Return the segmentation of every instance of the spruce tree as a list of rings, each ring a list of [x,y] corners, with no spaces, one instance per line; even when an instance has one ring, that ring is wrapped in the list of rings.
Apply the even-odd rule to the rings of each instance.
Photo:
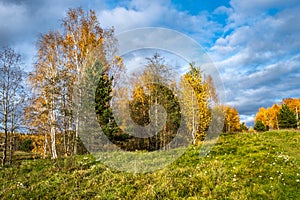
[[[284,103],[279,111],[278,116],[279,127],[282,129],[287,128],[295,128],[297,127],[297,123],[296,114],[290,109],[288,105],[285,104]]]
[[[260,132],[266,131],[266,127],[265,126],[261,120],[260,120],[256,121],[256,122],[254,126],[254,130]]]
[[[111,140],[113,140],[114,134],[117,130],[117,126],[115,121],[113,115],[112,109],[110,105],[110,102],[112,98],[112,85],[113,77],[109,77],[109,75],[105,72],[100,75],[98,83],[95,94],[95,104],[96,102],[95,109],[98,120],[102,130],[107,137]],[[96,65],[101,65],[100,63],[96,63]]]

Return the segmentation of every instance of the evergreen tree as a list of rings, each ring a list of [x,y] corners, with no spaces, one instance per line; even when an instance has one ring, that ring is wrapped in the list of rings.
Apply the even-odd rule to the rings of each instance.
[[[295,128],[297,127],[297,123],[296,114],[290,109],[288,105],[285,104],[284,103],[279,111],[278,116],[279,127],[282,129],[283,128]]]
[[[262,132],[266,131],[266,127],[265,126],[261,120],[260,120],[256,121],[256,122],[254,126],[254,130],[259,131],[257,132]]]
[[[112,94],[112,85],[113,77],[110,78],[107,73],[102,73],[102,74],[99,79],[95,94],[95,100],[96,104],[95,105],[95,109],[97,116],[99,122],[101,126],[101,128],[105,135],[111,140],[113,139],[114,132],[116,132],[116,124],[114,120],[113,115],[112,109],[110,105],[110,102],[112,98],[111,92]],[[101,63],[96,63],[97,66]]]

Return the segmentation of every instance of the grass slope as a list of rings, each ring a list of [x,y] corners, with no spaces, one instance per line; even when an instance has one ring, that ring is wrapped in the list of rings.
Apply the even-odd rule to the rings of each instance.
[[[300,132],[281,131],[279,132],[268,132],[260,134],[245,134],[225,135],[221,136],[211,153],[206,157],[199,157],[199,147],[191,147],[180,159],[163,169],[152,173],[142,174],[133,174],[111,170],[104,165],[95,161],[93,157],[89,155],[57,160],[25,160],[12,167],[1,167],[0,172],[0,184],[1,190],[0,199],[90,199],[210,199],[300,199]]]

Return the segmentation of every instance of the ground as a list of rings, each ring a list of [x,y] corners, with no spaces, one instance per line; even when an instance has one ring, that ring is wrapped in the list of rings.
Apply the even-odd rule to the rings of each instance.
[[[0,169],[0,184],[1,190],[0,195],[1,199],[78,199],[199,199],[300,199],[300,132],[292,131],[270,131],[270,132],[251,134],[245,133],[221,135],[216,145],[208,156],[204,157],[199,156],[200,147],[191,146],[185,154],[169,166],[155,172],[143,174],[135,174],[116,171],[95,160],[92,155],[86,155],[54,160],[43,159],[21,160],[11,166],[5,166]]]

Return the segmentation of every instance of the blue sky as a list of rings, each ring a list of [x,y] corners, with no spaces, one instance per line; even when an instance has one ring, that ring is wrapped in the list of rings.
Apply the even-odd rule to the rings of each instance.
[[[300,97],[300,14],[300,0],[294,0],[184,0],[154,0],[150,1],[144,0],[101,1],[93,0],[53,0],[49,1],[37,0],[0,0],[0,45],[10,45],[22,54],[28,69],[33,61],[36,39],[39,34],[61,27],[59,20],[63,17],[68,8],[81,6],[86,9],[92,9],[96,11],[100,22],[103,27],[115,27],[117,33],[135,28],[150,27],[160,27],[169,28],[183,33],[195,40],[203,47],[213,60],[219,71],[224,84],[228,104],[237,108],[241,115],[241,119],[249,124],[253,121],[253,118],[259,107],[268,107],[286,97]]]

